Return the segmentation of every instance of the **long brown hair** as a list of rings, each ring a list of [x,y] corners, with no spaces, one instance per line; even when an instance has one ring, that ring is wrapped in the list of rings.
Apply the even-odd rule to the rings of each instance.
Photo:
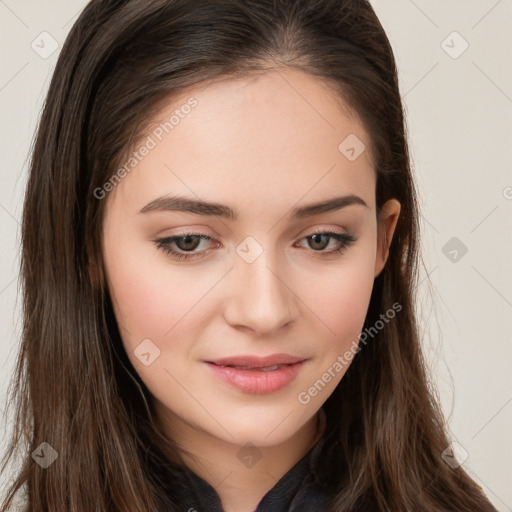
[[[487,511],[488,499],[461,466],[453,469],[441,457],[449,443],[447,427],[426,371],[414,308],[418,266],[419,208],[409,160],[405,123],[392,47],[368,0],[91,0],[73,27],[61,51],[50,87],[34,145],[22,221],[23,334],[10,398],[16,405],[15,425],[2,470],[18,448],[23,452],[22,464],[0,511],[5,512],[23,488],[30,512],[158,512],[180,510],[166,495],[152,469],[158,446],[173,446],[155,423],[146,388],[123,351],[102,269],[101,232],[105,203],[96,193],[112,176],[161,106],[188,88],[214,80],[244,77],[289,65],[325,81],[358,115],[371,137],[377,177],[376,200],[378,210],[391,197],[401,202],[401,212],[386,265],[375,281],[365,325],[369,330],[397,302],[402,310],[359,351],[339,385],[325,403],[328,452],[322,462],[322,478],[334,490],[328,510],[349,512],[364,509],[379,511]],[[47,469],[35,462],[34,451],[58,456]],[[100,269],[98,282],[90,281],[90,265]]]

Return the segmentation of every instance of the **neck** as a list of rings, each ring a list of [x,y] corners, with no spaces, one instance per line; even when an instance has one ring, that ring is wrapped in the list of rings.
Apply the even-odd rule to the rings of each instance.
[[[307,421],[292,437],[277,445],[262,447],[252,447],[248,452],[252,449],[259,459],[254,465],[241,463],[238,454],[242,447],[211,436],[202,431],[198,431],[175,416],[171,425],[166,417],[162,423],[163,429],[173,433],[172,438],[189,453],[184,452],[180,454],[182,462],[197,475],[210,484],[217,493],[226,512],[234,512],[254,510],[265,494],[300,460],[304,457],[321,438],[325,429],[325,412],[321,410]],[[179,464],[176,454],[167,453],[168,458]]]

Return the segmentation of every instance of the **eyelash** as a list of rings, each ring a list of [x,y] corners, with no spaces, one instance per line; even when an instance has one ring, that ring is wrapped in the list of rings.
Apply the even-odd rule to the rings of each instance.
[[[171,248],[171,244],[176,241],[189,236],[199,238],[205,240],[212,240],[212,238],[199,233],[189,232],[184,232],[182,234],[170,237],[166,237],[153,240],[153,241],[157,247],[173,257],[173,258],[181,260],[188,259],[198,259],[197,256],[201,259],[200,253],[183,253]],[[347,233],[340,233],[333,231],[318,230],[305,237],[301,238],[301,240],[310,238],[316,235],[323,235],[337,240],[340,245],[339,247],[328,251],[317,251],[311,250],[315,253],[330,255],[336,253],[343,253],[345,249],[349,248],[357,239],[354,235]]]

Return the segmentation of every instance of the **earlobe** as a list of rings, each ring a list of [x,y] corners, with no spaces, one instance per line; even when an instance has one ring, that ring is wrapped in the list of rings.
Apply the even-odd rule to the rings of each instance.
[[[390,199],[385,203],[381,209],[378,221],[377,232],[377,250],[375,266],[375,278],[381,273],[385,265],[389,255],[389,250],[393,237],[398,220],[401,208],[400,203],[395,199]]]

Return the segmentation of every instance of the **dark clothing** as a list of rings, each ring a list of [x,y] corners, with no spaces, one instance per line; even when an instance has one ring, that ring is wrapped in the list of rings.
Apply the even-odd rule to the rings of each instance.
[[[261,500],[254,512],[322,512],[322,505],[326,502],[328,497],[314,477],[314,470],[324,442],[323,436],[309,451],[309,452],[290,469]],[[183,512],[224,512],[218,495],[214,488],[203,479],[191,471],[185,470],[169,460],[162,469],[169,473],[169,481],[173,482],[173,486],[169,490]]]
[[[333,475],[331,471],[324,469],[337,466],[333,461],[329,461],[332,452],[327,443],[324,431],[320,438],[311,448],[306,455],[293,466],[263,497],[254,511],[247,510],[247,512],[325,512],[325,505],[335,492],[333,488],[337,485],[340,475]],[[166,458],[158,462],[158,473],[160,482],[163,486],[167,495],[174,503],[179,504],[179,512],[224,512],[218,494],[211,485],[188,468],[179,465]],[[366,506],[361,506],[360,512],[373,512],[378,509],[373,503]],[[487,502],[481,512],[497,512],[490,502]]]

